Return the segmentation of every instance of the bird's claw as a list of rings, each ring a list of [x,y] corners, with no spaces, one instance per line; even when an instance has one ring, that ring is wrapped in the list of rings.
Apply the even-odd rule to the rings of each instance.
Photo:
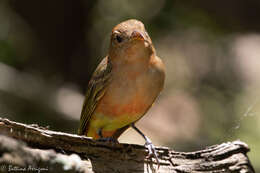
[[[158,155],[156,151],[155,147],[152,143],[151,141],[146,141],[145,146],[145,148],[146,146],[148,150],[148,154],[147,159],[155,158],[156,161],[158,165],[158,170],[160,166]]]

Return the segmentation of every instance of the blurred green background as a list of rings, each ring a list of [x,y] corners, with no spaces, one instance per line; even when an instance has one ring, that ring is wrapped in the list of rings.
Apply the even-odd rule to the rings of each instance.
[[[0,116],[13,120],[30,124],[36,123],[42,126],[49,126],[50,129],[74,133],[76,132],[87,84],[94,69],[107,52],[110,33],[113,26],[126,19],[135,18],[143,22],[152,39],[158,54],[166,64],[167,74],[165,89],[145,117],[136,124],[157,145],[168,146],[180,151],[191,151],[204,148],[205,146],[239,139],[247,143],[251,149],[249,155],[256,172],[260,171],[260,58],[260,0],[231,0],[227,1],[207,0],[188,1],[174,0],[109,0],[86,1],[82,0],[55,0],[36,1],[32,0],[0,0]],[[121,142],[144,144],[143,139],[130,129],[119,138]]]

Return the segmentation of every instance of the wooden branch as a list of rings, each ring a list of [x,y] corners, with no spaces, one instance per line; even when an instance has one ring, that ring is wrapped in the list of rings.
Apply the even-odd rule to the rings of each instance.
[[[155,147],[159,155],[160,166],[159,170],[156,170],[157,166],[155,162],[146,158],[147,154],[147,149],[144,147],[139,145],[125,144],[115,144],[102,142],[93,140],[87,137],[53,131],[34,125],[27,125],[0,118],[0,133],[26,142],[31,147],[41,149],[53,149],[57,152],[60,152],[68,154],[75,153],[79,155],[83,159],[91,159],[92,169],[95,173],[112,172],[163,172],[179,172],[183,173],[198,172],[213,172],[217,173],[230,172],[241,172],[255,173],[246,154],[249,150],[248,146],[244,143],[239,141],[230,142],[212,146],[200,151],[190,152],[177,152],[165,147]]]
[[[25,143],[16,140],[6,136],[0,135],[0,173],[19,172],[49,172],[62,173],[66,172],[75,173],[93,173],[91,166],[91,161],[82,161],[78,155],[74,154],[68,155],[57,153],[52,150],[47,150],[33,149],[26,146]]]

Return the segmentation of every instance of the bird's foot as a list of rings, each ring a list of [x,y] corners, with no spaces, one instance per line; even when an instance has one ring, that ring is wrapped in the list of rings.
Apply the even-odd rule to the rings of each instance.
[[[157,152],[156,151],[155,147],[149,139],[149,138],[146,139],[145,148],[146,146],[148,150],[148,154],[147,159],[150,159],[155,158],[156,162],[158,165],[158,170],[160,166],[160,164]]]
[[[110,142],[108,143],[118,144],[119,143],[117,139],[110,137],[104,137],[97,139],[97,141],[102,142]]]
[[[152,143],[150,139],[146,136],[136,127],[134,123],[131,124],[131,125],[133,129],[137,131],[145,140],[146,141],[144,146],[147,147],[148,151],[148,155],[147,157],[148,159],[155,158],[156,162],[158,166],[157,170],[158,168],[159,170],[160,164],[157,152],[156,151],[155,147]]]

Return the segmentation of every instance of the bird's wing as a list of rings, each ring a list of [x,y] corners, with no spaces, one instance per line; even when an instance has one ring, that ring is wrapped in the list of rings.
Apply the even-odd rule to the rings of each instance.
[[[88,85],[88,87],[85,98],[81,114],[80,123],[78,131],[78,134],[81,135],[85,134],[88,129],[88,127],[89,121],[95,109],[97,104],[99,101],[103,96],[106,90],[108,84],[111,78],[111,74],[112,66],[110,62],[108,57],[105,57],[98,66],[93,75]]]

